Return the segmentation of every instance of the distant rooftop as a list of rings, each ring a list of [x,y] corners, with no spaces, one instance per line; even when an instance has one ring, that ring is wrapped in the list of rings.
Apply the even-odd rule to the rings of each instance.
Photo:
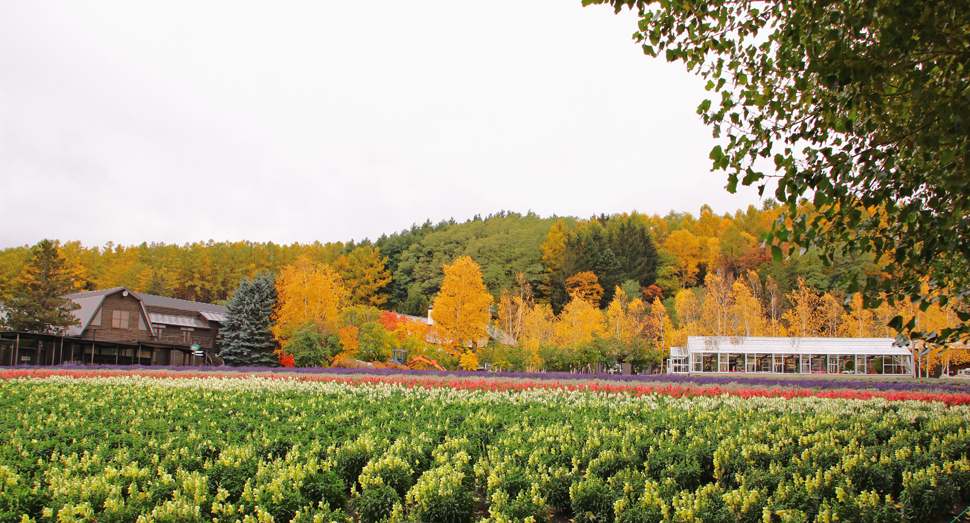
[[[64,295],[63,297],[75,300],[102,296],[115,293],[124,290],[128,290],[130,294],[142,301],[145,305],[195,311],[203,311],[221,314],[225,314],[229,309],[224,306],[165,297],[131,291],[124,287],[116,287],[114,288],[91,291]]]

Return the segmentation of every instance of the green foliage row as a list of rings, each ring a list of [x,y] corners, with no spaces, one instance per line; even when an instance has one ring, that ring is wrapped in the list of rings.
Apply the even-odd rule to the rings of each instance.
[[[597,521],[924,521],[942,516],[970,491],[970,409],[930,403],[827,399],[630,397],[557,390],[506,392],[404,386],[400,384],[351,385],[262,378],[159,379],[129,376],[80,380],[65,378],[0,382],[3,444],[0,448],[0,520],[132,522],[169,521],[347,521],[354,513],[359,521],[466,522],[483,517],[490,521],[539,521],[554,511],[582,523]],[[488,504],[487,514],[475,514],[478,501]]]

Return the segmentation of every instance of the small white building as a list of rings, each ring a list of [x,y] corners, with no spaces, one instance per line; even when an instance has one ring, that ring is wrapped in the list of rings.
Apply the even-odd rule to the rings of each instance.
[[[908,347],[897,345],[894,338],[726,337],[690,336],[685,347],[672,347],[668,368],[668,373],[743,373],[812,374],[899,375],[913,375],[913,356]]]

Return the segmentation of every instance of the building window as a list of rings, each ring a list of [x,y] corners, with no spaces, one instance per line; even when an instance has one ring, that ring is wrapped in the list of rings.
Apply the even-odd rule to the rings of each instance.
[[[112,312],[112,328],[121,329],[129,329],[129,319],[130,315],[129,311],[122,311],[116,310]]]
[[[183,327],[181,328],[183,335],[183,342],[187,343],[191,342],[191,338],[192,332],[195,329]]]

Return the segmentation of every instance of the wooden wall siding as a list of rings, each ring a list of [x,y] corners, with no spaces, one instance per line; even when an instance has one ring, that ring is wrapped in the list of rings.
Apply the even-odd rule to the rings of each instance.
[[[101,307],[101,326],[89,325],[82,335],[82,339],[112,342],[136,342],[141,341],[146,342],[151,340],[151,334],[148,329],[140,330],[138,317],[142,315],[141,302],[132,296],[123,297],[120,292],[105,297]],[[129,312],[129,323],[127,329],[116,329],[112,327],[112,315],[115,310],[125,311]]]
[[[179,316],[198,319],[203,322],[208,323],[207,321],[198,311],[154,306],[147,305],[145,307],[149,314],[159,314]]]
[[[215,349],[218,332],[219,324],[215,322],[209,322],[197,311],[146,305],[146,309],[149,314],[161,314],[178,316],[197,319],[209,325],[209,329],[195,328],[191,333],[189,342],[183,341],[183,334],[179,326],[168,325],[156,332],[156,341],[169,344],[188,346],[194,343],[198,344],[201,348]]]
[[[155,339],[158,343],[188,347],[192,344],[198,344],[201,348],[210,349],[215,349],[215,339],[209,330],[199,330],[191,331],[189,341],[184,341],[183,332],[179,327],[169,326],[163,329],[157,329],[157,335]]]

